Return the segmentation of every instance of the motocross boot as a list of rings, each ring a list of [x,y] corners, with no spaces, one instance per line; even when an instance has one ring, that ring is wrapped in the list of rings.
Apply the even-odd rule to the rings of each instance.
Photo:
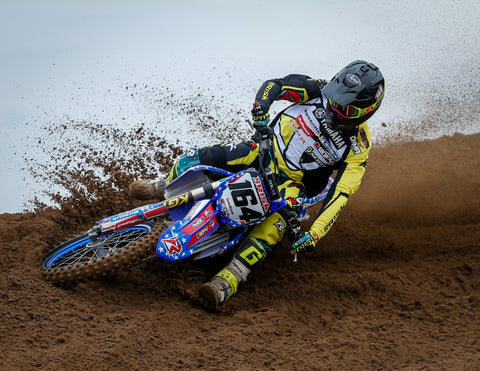
[[[166,183],[165,180],[156,178],[158,179],[144,180],[139,180],[135,181],[129,185],[128,191],[130,196],[137,199],[143,200],[156,199],[160,201],[164,200],[165,187]]]
[[[246,281],[248,275],[252,269],[265,259],[267,252],[263,242],[253,238],[247,238],[242,244],[230,263],[216,275],[214,277],[211,282],[206,283],[200,286],[199,291],[199,295],[206,300],[208,307],[215,308],[224,302],[237,292],[238,283]]]
[[[176,161],[172,167],[170,172],[165,182],[168,184],[170,183],[184,173],[184,172],[192,167],[200,164],[198,149],[192,148],[185,153]]]

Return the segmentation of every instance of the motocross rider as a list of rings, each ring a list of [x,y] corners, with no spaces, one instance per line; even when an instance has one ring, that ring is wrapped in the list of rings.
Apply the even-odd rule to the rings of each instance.
[[[335,75],[330,81],[313,79],[305,75],[293,74],[283,78],[268,80],[258,90],[253,104],[252,115],[255,126],[270,125],[274,132],[274,146],[277,154],[280,179],[278,187],[283,198],[287,200],[294,211],[299,213],[302,197],[317,195],[324,189],[330,176],[336,171],[335,179],[319,212],[310,228],[292,245],[292,254],[310,254],[318,242],[330,229],[348,200],[359,187],[364,174],[371,145],[370,132],[366,121],[378,110],[384,96],[384,79],[380,71],[374,64],[359,60],[349,64]],[[236,293],[239,283],[245,281],[249,273],[263,261],[274,245],[282,239],[286,226],[285,218],[278,212],[255,226],[236,252],[231,262],[208,282],[199,287],[199,295],[205,299],[210,306],[216,307]],[[238,144],[225,144],[187,151],[174,165],[166,182],[170,182],[190,167],[200,164],[213,166],[233,172],[237,172],[258,165],[258,148],[252,141]],[[147,198],[162,197],[165,181],[141,181],[133,182],[130,188],[130,194],[143,195]],[[270,124],[269,109],[272,103],[279,100],[286,100],[295,103],[282,111]]]

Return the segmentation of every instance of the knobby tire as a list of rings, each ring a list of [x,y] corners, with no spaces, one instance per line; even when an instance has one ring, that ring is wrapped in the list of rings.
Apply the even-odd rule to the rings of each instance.
[[[76,265],[65,267],[57,267],[49,268],[45,266],[48,257],[64,246],[70,246],[75,240],[88,238],[88,234],[83,234],[56,247],[46,254],[42,262],[42,270],[44,275],[47,280],[57,284],[66,283],[78,282],[90,279],[96,279],[108,276],[135,264],[153,254],[155,254],[156,245],[160,236],[167,226],[163,221],[157,220],[155,224],[149,232],[138,240],[110,254],[88,262],[80,262]],[[84,244],[79,247],[86,246]]]

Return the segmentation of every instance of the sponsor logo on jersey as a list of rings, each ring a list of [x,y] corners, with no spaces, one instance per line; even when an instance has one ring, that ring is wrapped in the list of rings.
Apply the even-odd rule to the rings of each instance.
[[[324,230],[325,233],[329,231],[330,227],[331,228],[338,217],[340,213],[343,209],[345,205],[342,205],[335,215],[333,216],[329,222],[325,225]]]
[[[321,120],[323,120],[325,117],[325,110],[321,108],[319,108],[314,111],[315,118],[316,117]]]
[[[277,100],[285,100],[293,102],[299,102],[303,99],[304,93],[302,92],[291,90],[283,90],[280,94],[276,99]]]
[[[291,119],[289,122],[291,126],[299,138],[302,143],[305,144],[306,142],[299,130],[295,120]]]
[[[309,125],[310,123],[309,127],[313,133],[317,136],[321,136],[321,133],[318,126],[316,125],[314,120],[311,117],[308,111],[306,110],[304,110],[305,115],[307,118]]]
[[[367,137],[365,130],[362,127],[359,132],[360,132],[361,138],[364,146],[367,150],[370,146],[370,144]]]
[[[337,150],[345,146],[345,142],[339,131],[333,130],[329,128],[325,121],[322,121],[322,125],[325,130],[331,138],[333,143]]]
[[[328,141],[323,135],[319,137],[319,139],[324,148],[325,148],[335,161],[339,159],[339,156],[337,152],[332,147],[329,141]]]
[[[339,156],[335,149],[334,149],[329,141],[325,138],[317,127],[309,114],[308,110],[304,110],[304,112],[309,124],[308,126],[317,138],[314,139],[319,140],[324,149],[328,152],[330,158],[334,160],[338,160]],[[324,119],[325,113],[323,109],[317,108],[314,113],[317,118]],[[316,115],[318,111],[318,116]],[[321,152],[323,150],[318,150]],[[315,147],[318,148],[318,146]]]
[[[274,86],[275,84],[273,82],[269,82],[264,91],[262,98],[262,100],[268,100],[268,96],[270,92],[270,91]]]
[[[350,136],[349,138],[351,145],[352,152],[355,154],[360,154],[361,152],[361,150],[359,146],[357,141],[356,136]]]
[[[313,134],[309,128],[310,127],[306,124],[304,119],[302,115],[299,115],[295,120],[298,125],[303,132],[309,137],[312,137],[313,135]]]
[[[315,143],[315,149],[312,147],[311,146],[307,147],[306,152],[313,157],[316,162],[322,165],[324,165],[325,162],[330,165],[334,164],[333,160],[325,150],[324,148],[319,145],[321,144]],[[323,157],[324,161],[321,160],[318,156],[315,150],[316,149],[320,154]]]

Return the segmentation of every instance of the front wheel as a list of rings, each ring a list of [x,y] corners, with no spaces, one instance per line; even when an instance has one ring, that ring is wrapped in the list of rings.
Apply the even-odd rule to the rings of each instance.
[[[45,278],[50,281],[57,283],[75,282],[109,275],[134,264],[150,255],[155,254],[156,243],[162,232],[166,229],[166,225],[162,222],[147,221],[92,241],[87,233],[78,236],[50,250],[43,258],[42,267]]]

